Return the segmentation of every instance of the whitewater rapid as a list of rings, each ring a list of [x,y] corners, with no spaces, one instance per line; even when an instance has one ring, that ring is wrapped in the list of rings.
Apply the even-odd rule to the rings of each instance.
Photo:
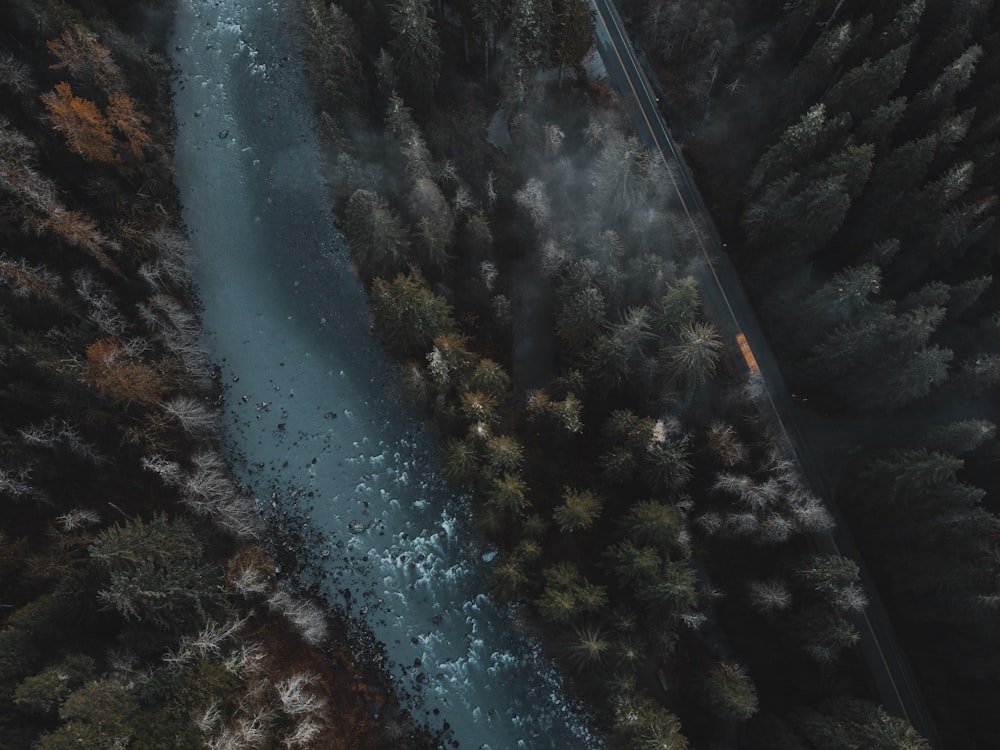
[[[179,0],[171,48],[175,67],[176,179],[198,264],[197,279],[207,340],[227,386],[225,441],[236,471],[263,503],[301,507],[322,535],[330,598],[350,587],[355,614],[364,614],[394,663],[394,676],[414,715],[438,729],[446,722],[462,748],[593,748],[602,744],[587,720],[568,702],[561,677],[509,612],[497,610],[485,594],[490,552],[477,547],[475,532],[467,520],[467,500],[445,487],[437,474],[437,449],[420,413],[396,388],[396,367],[386,359],[370,330],[368,306],[329,214],[300,59],[291,30],[298,10],[291,3]]]

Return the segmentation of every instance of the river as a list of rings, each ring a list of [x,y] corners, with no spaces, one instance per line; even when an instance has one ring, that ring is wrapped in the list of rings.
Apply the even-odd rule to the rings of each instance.
[[[490,551],[480,547],[468,519],[467,500],[444,486],[438,475],[436,446],[419,411],[396,389],[396,370],[369,331],[368,304],[330,217],[300,58],[288,20],[297,15],[292,3],[179,0],[171,47],[178,74],[174,87],[177,134],[175,158],[176,180],[198,265],[197,278],[207,342],[228,386],[224,441],[238,476],[266,503],[301,505],[324,540],[329,595],[350,587],[354,607],[386,645],[400,691],[414,715],[438,729],[446,723],[462,748],[588,748],[602,745],[589,720],[571,706],[560,675],[509,610],[498,611],[485,594]]]

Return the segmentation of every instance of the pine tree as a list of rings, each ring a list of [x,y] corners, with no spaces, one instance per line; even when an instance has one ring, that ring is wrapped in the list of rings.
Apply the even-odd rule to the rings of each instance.
[[[789,715],[789,721],[798,733],[809,741],[810,745],[817,745],[835,750],[844,750],[863,747],[869,750],[929,750],[929,744],[903,719],[889,715],[878,705],[857,698],[833,698],[819,705],[819,711],[805,708],[793,709]]]
[[[637,694],[628,693],[615,699],[614,729],[614,747],[627,748],[646,747],[661,750],[687,750],[688,742],[682,733],[679,719],[674,715],[648,697]]]
[[[644,581],[636,586],[634,594],[638,601],[655,612],[654,616],[678,617],[683,614],[693,611],[697,604],[696,576],[694,571],[686,561],[665,561],[655,577]]]
[[[652,500],[636,503],[623,518],[622,527],[627,537],[641,544],[648,544],[665,552],[675,551],[679,549],[679,536],[683,525],[681,513],[676,507]]]
[[[870,115],[859,123],[855,131],[859,142],[873,144],[877,154],[884,154],[889,147],[890,140],[896,126],[903,120],[908,104],[906,97],[898,97],[877,106],[871,111]]]
[[[127,620],[147,623],[168,633],[174,633],[204,618],[219,601],[219,588],[214,585],[221,573],[203,561],[201,543],[188,523],[182,520],[171,520],[163,515],[157,515],[147,522],[138,519],[106,529],[95,540],[89,549],[91,562],[102,575],[103,581],[98,597],[101,602],[114,609]]]
[[[591,284],[582,289],[567,293],[560,293],[560,303],[556,318],[556,330],[562,344],[571,352],[584,352],[589,345],[604,329],[607,324],[605,299],[600,289]]]
[[[912,100],[908,114],[911,121],[917,123],[927,119],[935,122],[951,115],[954,111],[956,95],[968,86],[976,67],[983,54],[983,48],[979,45],[972,45],[945,67],[938,77],[934,80]]]
[[[594,209],[611,218],[619,218],[640,206],[646,197],[647,177],[649,170],[649,156],[634,136],[616,136],[608,139],[592,164],[591,181],[594,185],[593,197]]]
[[[866,60],[860,65],[846,72],[830,90],[824,99],[828,112],[833,115],[845,111],[849,112],[856,122],[868,117],[876,108],[884,104],[889,97],[899,86],[904,76],[911,51],[911,43],[906,43],[892,50],[876,61]]]
[[[121,70],[114,60],[109,50],[99,42],[97,36],[81,25],[76,25],[65,29],[59,37],[46,43],[48,50],[58,61],[50,66],[54,70],[65,71],[81,84],[97,91],[111,92],[120,91],[124,86],[124,79]]]
[[[447,481],[457,485],[470,485],[478,478],[481,467],[481,459],[478,448],[468,439],[460,439],[450,438],[445,441],[441,461],[441,468],[442,474]]]
[[[846,268],[838,272],[806,301],[804,307],[805,317],[813,325],[825,331],[837,325],[860,320],[876,303],[874,299],[881,291],[882,271],[877,265],[867,263]],[[817,333],[813,330],[807,335],[814,340]]]
[[[491,480],[486,500],[491,507],[500,512],[514,517],[522,515],[530,506],[530,502],[526,496],[527,486],[524,480],[517,474],[506,473],[501,476]]]
[[[43,736],[36,746],[40,750],[69,750],[82,747],[105,748],[128,747],[136,737],[140,736],[143,728],[139,705],[132,691],[109,679],[88,683],[71,694],[59,710],[61,725],[53,732]]]
[[[977,449],[986,442],[992,440],[996,435],[997,428],[995,424],[987,420],[981,419],[968,419],[930,429],[922,439],[922,444],[930,450],[959,456]]]
[[[590,50],[594,41],[594,26],[588,5],[584,0],[553,0],[554,15],[552,49],[552,62],[559,67],[560,78],[565,67],[573,67],[579,75],[582,71],[582,62],[584,57]]]
[[[399,0],[390,7],[390,25],[394,35],[390,43],[390,48],[398,63],[396,70],[414,100],[418,102],[426,102],[430,100],[435,85],[440,75],[442,53],[438,34],[431,12],[429,0]]]
[[[570,533],[589,530],[597,520],[601,513],[603,502],[597,495],[588,490],[576,490],[567,486],[563,488],[563,502],[553,510],[553,518],[560,529],[565,533]]]
[[[20,710],[32,713],[41,717],[52,717],[69,694],[96,676],[96,663],[93,658],[84,654],[72,653],[67,655],[57,663],[47,667],[39,673],[26,678],[18,685],[14,692],[14,702]]]
[[[540,67],[543,60],[548,58],[551,50],[554,14],[552,0],[513,0],[508,11],[508,26],[507,33],[512,41],[518,63],[528,69],[529,73]]]
[[[799,120],[784,131],[776,144],[768,149],[761,157],[754,169],[750,182],[751,187],[756,190],[798,171],[808,164],[826,149],[835,136],[847,126],[849,118],[842,116],[828,117],[825,105],[816,103]]]
[[[835,69],[847,55],[851,47],[868,35],[872,21],[870,16],[859,24],[849,21],[834,25],[827,25],[809,51],[786,80],[782,88],[785,101],[783,109],[788,115],[802,110],[803,106],[816,99],[826,82],[830,80]]]
[[[418,244],[422,251],[422,261],[431,267],[439,270],[445,268],[449,259],[448,252],[454,236],[455,216],[445,197],[436,183],[426,178],[417,178],[406,198],[407,207],[412,220],[416,223]]]
[[[662,347],[661,360],[668,378],[694,388],[699,387],[713,377],[722,352],[722,344],[721,337],[717,329],[709,323],[696,322],[679,329],[672,343]]]
[[[604,557],[607,567],[623,588],[631,588],[636,583],[653,580],[660,572],[663,562],[663,558],[655,546],[647,545],[635,545],[629,539],[611,545],[604,550]]]
[[[745,669],[738,665],[724,662],[719,662],[708,671],[701,686],[701,694],[711,714],[722,721],[746,721],[757,712],[758,704],[756,688],[748,676]]]
[[[335,111],[349,107],[357,107],[360,101],[363,72],[359,57],[360,47],[357,31],[351,18],[335,3],[324,3],[320,0],[310,0],[308,7],[311,43],[308,48],[309,58],[323,87],[323,91]]]
[[[605,588],[588,581],[574,564],[569,562],[560,562],[546,569],[543,573],[546,582],[544,591],[534,602],[544,620],[556,625],[571,623],[582,615],[597,612],[607,604],[607,593]]]
[[[391,210],[386,200],[371,190],[358,189],[351,195],[345,210],[343,227],[351,251],[365,276],[388,276],[402,271],[406,266],[409,248],[409,242],[405,225]]]
[[[881,33],[878,38],[878,43],[883,50],[891,50],[901,45],[912,43],[924,12],[926,0],[910,0],[901,4],[892,21]]]
[[[605,632],[599,627],[592,625],[579,626],[574,624],[570,635],[561,644],[560,650],[566,659],[580,672],[588,672],[600,669],[605,666],[611,656],[612,643]]]
[[[701,305],[699,292],[695,278],[688,276],[671,286],[661,300],[655,311],[654,324],[656,332],[663,338],[675,335],[686,328],[694,324]]]
[[[422,276],[412,269],[408,275],[399,274],[391,282],[376,278],[372,286],[372,311],[375,327],[389,347],[401,354],[412,355],[421,355],[428,350],[434,338],[453,329],[455,325],[453,319],[450,305],[442,298],[432,293]]]

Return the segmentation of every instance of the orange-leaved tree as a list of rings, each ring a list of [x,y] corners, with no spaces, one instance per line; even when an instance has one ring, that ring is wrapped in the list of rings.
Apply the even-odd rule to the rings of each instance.
[[[58,61],[49,67],[55,70],[65,70],[78,82],[85,85],[94,85],[105,91],[120,90],[124,85],[124,78],[120,69],[113,59],[108,49],[99,43],[95,34],[80,26],[67,28],[57,39],[51,40],[47,43],[48,50]]]
[[[64,134],[70,148],[88,161],[114,162],[116,158],[115,151],[115,141],[108,120],[93,101],[74,96],[70,83],[62,82],[55,85],[54,91],[42,94],[41,99],[46,108],[54,129]]]
[[[82,376],[83,381],[117,401],[128,403],[137,402],[145,404],[151,404],[159,402],[166,389],[163,378],[149,365],[131,359],[116,337],[106,337],[96,341],[87,348],[87,361],[83,369]]]
[[[136,108],[134,100],[122,93],[110,94],[107,110],[107,116],[110,123],[126,141],[127,148],[135,157],[142,158],[143,149],[150,144],[151,138],[145,128],[149,123],[149,118]]]
[[[69,81],[57,83],[53,91],[40,95],[54,129],[63,133],[71,149],[89,161],[121,164],[126,153],[140,159],[151,140],[147,130],[149,118],[138,109],[134,100],[125,93],[125,78],[106,47],[100,44],[94,34],[82,28],[70,28],[48,43],[48,49],[57,61],[50,68],[66,71],[85,96],[76,96]]]

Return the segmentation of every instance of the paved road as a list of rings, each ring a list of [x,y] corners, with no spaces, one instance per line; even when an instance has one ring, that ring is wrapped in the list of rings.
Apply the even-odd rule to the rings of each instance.
[[[869,599],[869,608],[856,614],[855,621],[863,649],[884,704],[889,711],[908,720],[936,748],[940,748],[934,728],[903,655],[895,640],[887,615],[834,500],[830,466],[814,460],[799,425],[796,410],[777,363],[730,260],[697,191],[690,174],[660,116],[656,99],[642,72],[618,14],[608,0],[593,0],[598,46],[609,75],[620,90],[641,141],[665,161],[679,202],[688,220],[692,222],[705,264],[699,280],[706,313],[724,332],[734,355],[745,361],[751,376],[762,379],[764,406],[770,412],[779,435],[796,458],[812,490],[823,500],[836,523],[835,530],[815,536],[819,551],[853,558],[862,570],[862,581]]]

